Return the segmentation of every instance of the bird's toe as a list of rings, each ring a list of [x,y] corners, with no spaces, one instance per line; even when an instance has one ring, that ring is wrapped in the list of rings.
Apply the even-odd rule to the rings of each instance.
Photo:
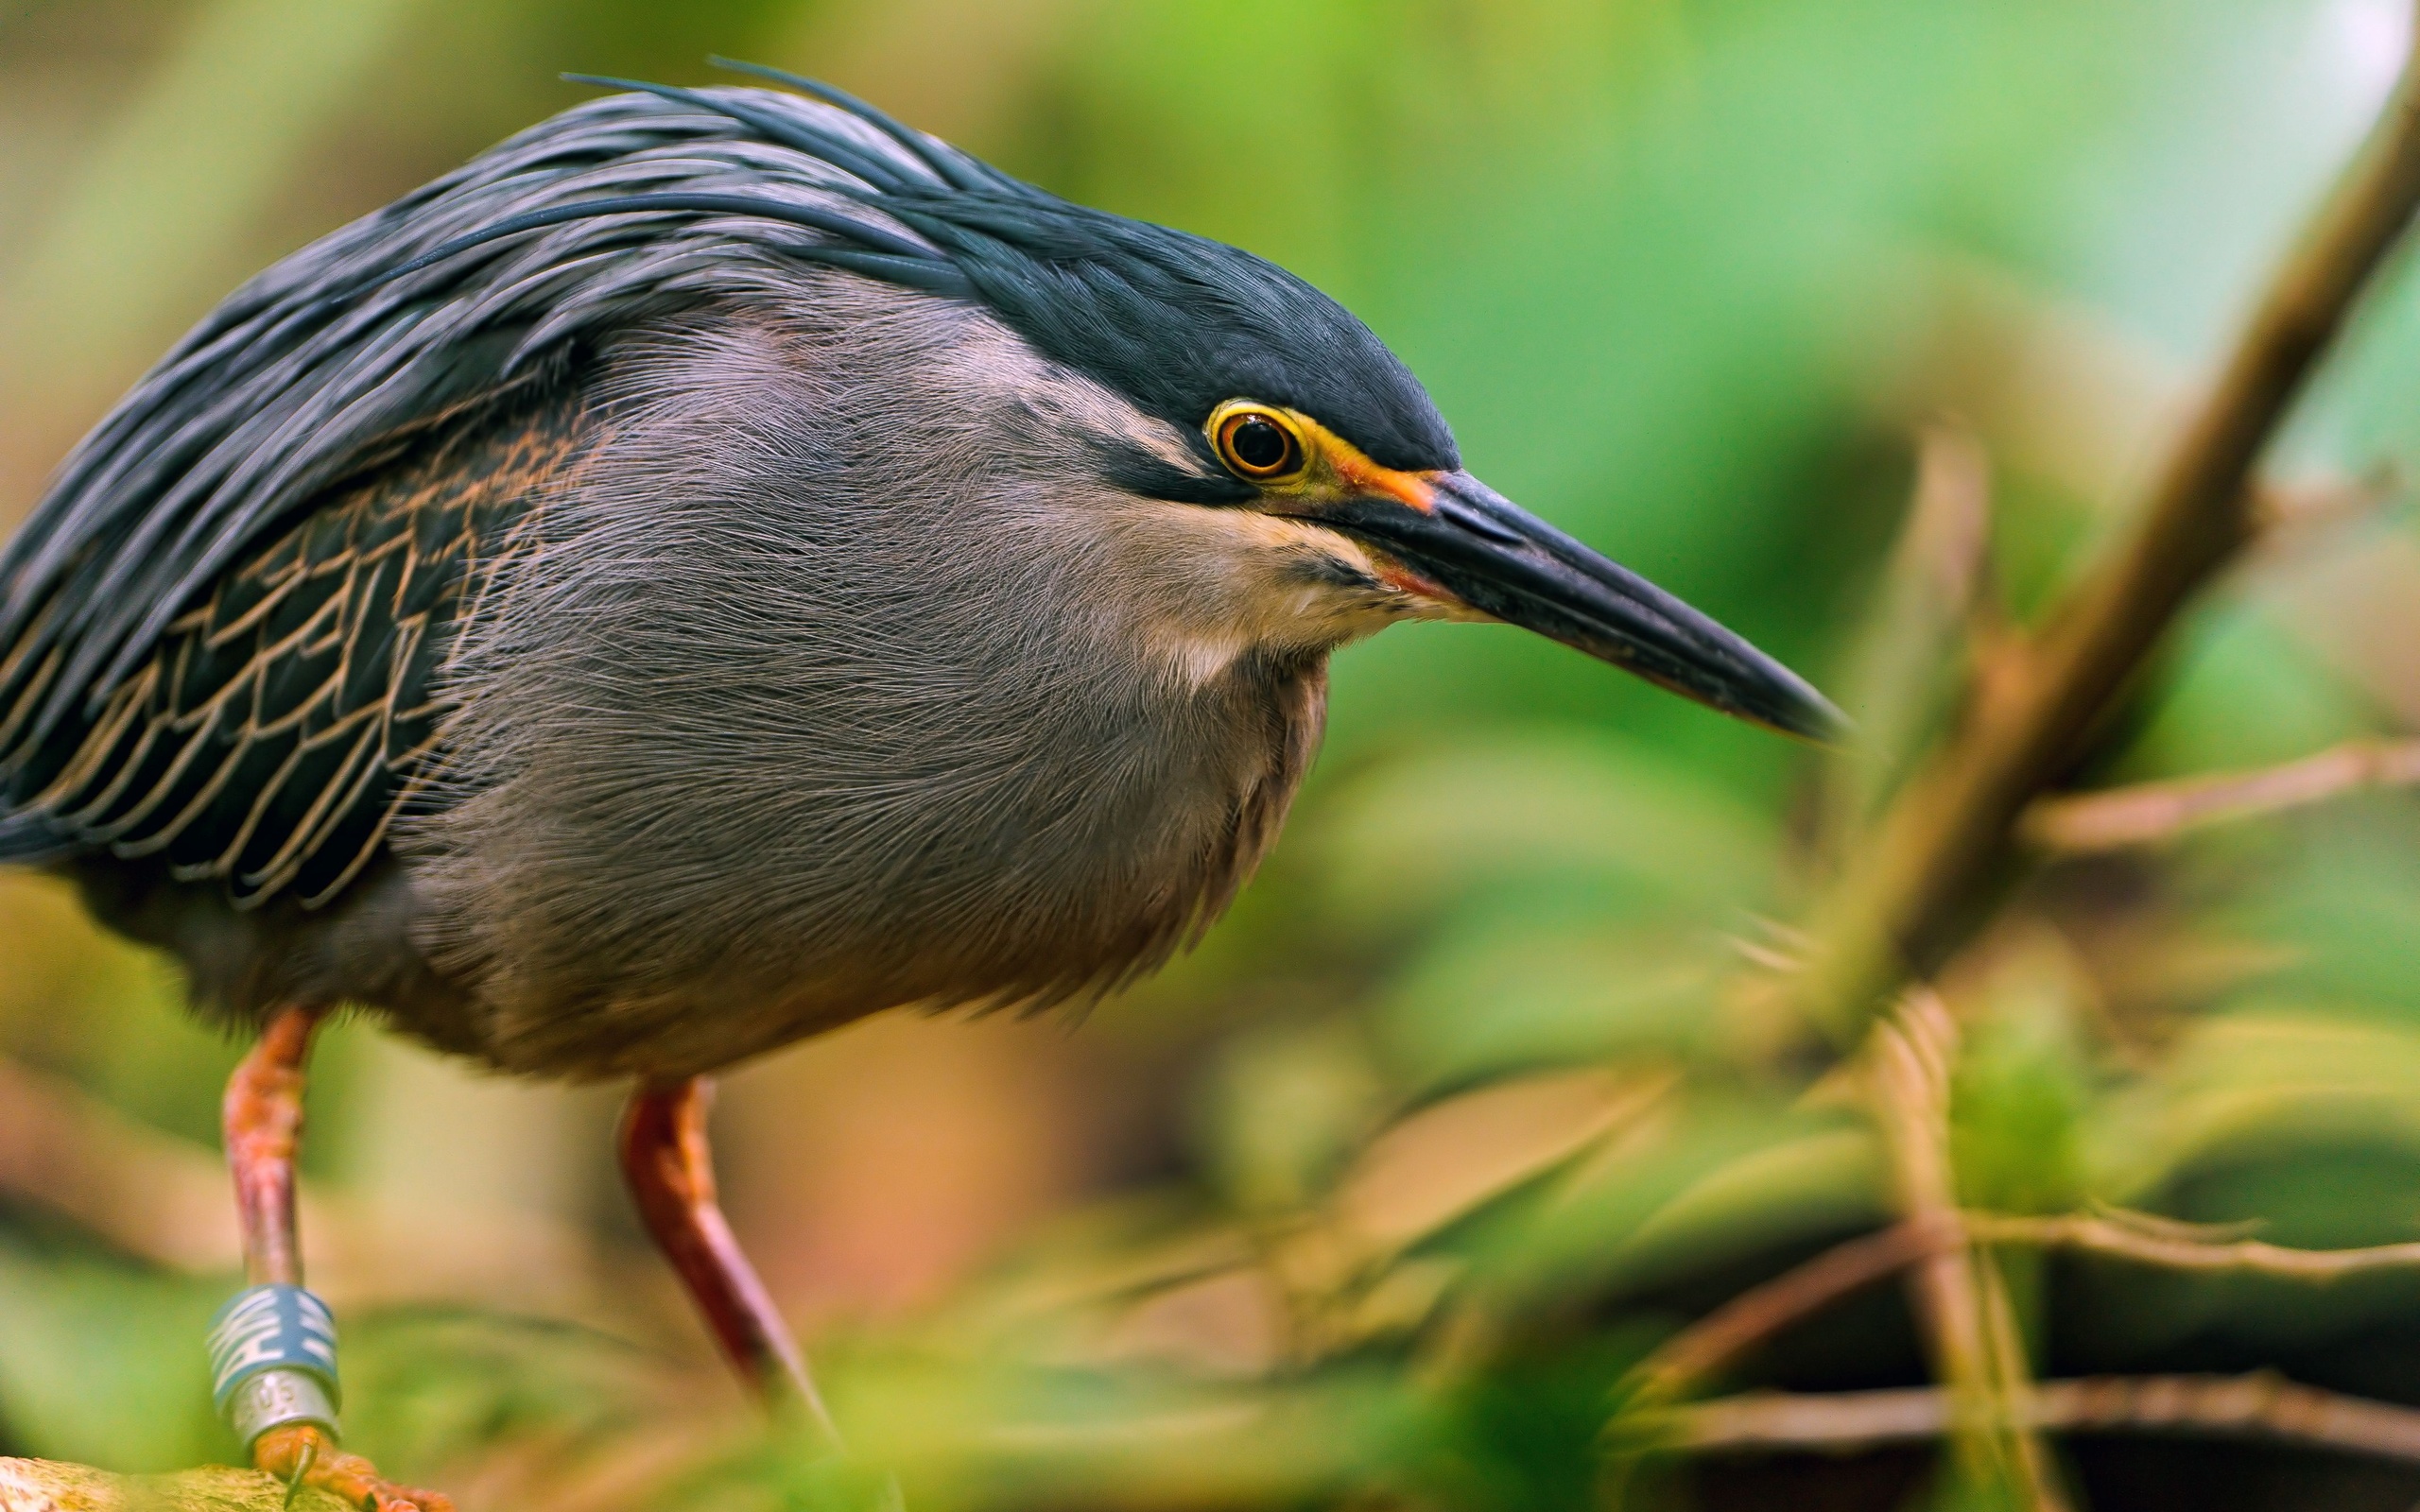
[[[323,1429],[304,1423],[272,1430],[256,1440],[252,1451],[255,1466],[293,1486],[306,1486],[324,1490],[364,1512],[456,1512],[450,1498],[439,1492],[397,1485],[384,1478],[368,1458],[342,1451]]]

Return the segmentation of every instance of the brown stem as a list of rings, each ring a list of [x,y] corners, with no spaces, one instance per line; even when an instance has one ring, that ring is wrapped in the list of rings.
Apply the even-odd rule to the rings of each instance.
[[[2026,1429],[2062,1433],[2132,1433],[2248,1437],[2317,1446],[2420,1463],[2420,1410],[2315,1389],[2261,1372],[2244,1376],[2169,1376],[2099,1378],[2038,1383],[2023,1414]],[[1893,1443],[1934,1439],[1950,1432],[1955,1416],[1950,1394],[1938,1386],[1819,1395],[1757,1393],[1670,1411],[1654,1425],[1667,1448],[1706,1452],[1813,1452],[1848,1454]]]
[[[1739,1295],[1665,1343],[1635,1372],[1634,1404],[1660,1403],[1679,1399],[1699,1383],[1767,1339],[1806,1317],[1897,1273],[1919,1259],[1963,1242],[1960,1227],[1911,1219],[1838,1245],[1778,1277]]]
[[[2420,784],[2420,738],[2395,741],[2355,740],[2291,763],[2248,772],[2216,774],[2138,784],[2102,792],[2036,800],[2025,813],[2021,837],[2035,847],[2055,851],[2093,852],[2164,840],[2196,828],[2315,803],[2363,788]]]
[[[2019,1216],[1968,1211],[1957,1222],[1913,1218],[1847,1241],[1733,1298],[1668,1341],[1635,1370],[1633,1401],[1640,1406],[1678,1400],[1703,1381],[1789,1327],[1917,1263],[1968,1242],[2068,1249],[2178,1270],[2238,1273],[2321,1283],[2369,1272],[2420,1268],[2420,1242],[2332,1250],[2301,1249],[2251,1240],[2209,1240],[2095,1215]]]
[[[1916,1260],[1908,1285],[1934,1371],[1958,1407],[1951,1438],[1962,1474],[1971,1485],[2003,1486],[2038,1512],[2062,1512],[2066,1505],[2048,1455],[2025,1418],[2032,1383],[2003,1280],[1993,1258],[1968,1245],[1955,1197],[1948,1144],[1951,1078],[1961,1039],[1955,1018],[1936,993],[1910,991],[1892,1019],[1876,1027],[1870,1040],[1870,1076],[1877,1117],[1907,1218],[1927,1232],[1950,1236]]]
[[[1972,704],[1962,727],[1908,786],[1817,916],[1818,954],[1796,988],[1806,1011],[1845,1041],[1853,1037],[1902,980],[1932,971],[1971,934],[2010,869],[2013,830],[2026,806],[2081,756],[2186,604],[2235,556],[2256,528],[2252,469],[2420,201],[2420,99],[2408,63],[2404,79],[2363,153],[2267,290],[2221,375],[2158,472],[2132,539],[2072,592],[2031,651]]]
[[[1938,718],[1970,639],[1993,635],[2000,623],[1987,571],[1993,510],[1992,464],[1979,438],[1963,424],[1945,420],[1927,424],[1916,432],[1914,489],[1873,610],[1858,629],[1840,684],[1843,704],[1858,721],[1865,760],[1837,764],[1827,775],[1822,816],[1826,853],[1837,854],[1875,812],[1880,795],[1921,749],[1920,735]]]
[[[2321,1283],[2369,1272],[2420,1268],[2420,1242],[2332,1250],[2301,1249],[2251,1240],[2211,1240],[2095,1215],[2020,1216],[1968,1211],[1950,1223],[1935,1212],[1851,1239],[1733,1298],[1661,1346],[1634,1374],[1635,1403],[1675,1400],[1706,1378],[1785,1329],[1912,1264],[1968,1242],[2075,1250],[2171,1269],[2239,1273]]]
[[[1664,1344],[1636,1369],[1626,1414],[1658,1411],[1766,1340],[1860,1290],[1968,1242],[2076,1250],[2171,1269],[2251,1274],[2320,1284],[2364,1272],[2420,1268],[2420,1242],[2336,1250],[2299,1249],[2249,1240],[2214,1240],[2153,1227],[2151,1221],[2077,1214],[2034,1217],[1968,1211],[1946,1223],[1937,1211],[1841,1244],[1730,1300]]]
[[[2297,1249],[2251,1240],[2215,1241],[2167,1233],[2102,1217],[2084,1215],[2033,1217],[1968,1214],[1966,1223],[1969,1233],[1979,1242],[2067,1248],[2175,1269],[2239,1272],[2323,1283],[2363,1272],[2420,1267],[2420,1242],[2336,1250]]]

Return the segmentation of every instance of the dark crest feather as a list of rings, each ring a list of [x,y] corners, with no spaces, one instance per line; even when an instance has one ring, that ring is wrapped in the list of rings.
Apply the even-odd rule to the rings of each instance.
[[[810,206],[745,196],[661,194],[614,197],[553,207],[511,217],[453,240],[402,265],[385,276],[390,279],[405,277],[485,244],[527,231],[614,215],[683,212],[754,216],[783,221],[850,240],[891,261],[913,261],[947,267],[946,260],[929,248],[857,218]],[[811,256],[822,249],[802,248],[801,253]]]
[[[970,190],[1016,185],[1016,181],[983,163],[934,143],[867,102],[816,79],[765,65],[710,55],[708,62],[716,68],[779,83],[840,109],[876,128],[908,151],[945,182],[958,189]]]
[[[774,141],[838,167],[886,192],[898,193],[908,187],[910,180],[839,138],[790,122],[735,100],[714,98],[691,90],[608,77],[568,73],[562,77],[567,81],[630,90],[721,114],[751,127]]]

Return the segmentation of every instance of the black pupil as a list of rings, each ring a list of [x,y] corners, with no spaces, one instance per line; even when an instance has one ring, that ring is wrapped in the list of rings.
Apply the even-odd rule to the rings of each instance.
[[[1230,446],[1236,459],[1247,468],[1260,472],[1275,470],[1288,459],[1291,448],[1290,439],[1279,426],[1263,418],[1252,417],[1240,421],[1230,433]]]

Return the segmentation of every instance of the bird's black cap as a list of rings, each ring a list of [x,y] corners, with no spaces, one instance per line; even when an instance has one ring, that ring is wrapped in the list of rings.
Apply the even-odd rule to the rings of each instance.
[[[956,231],[955,258],[988,305],[1046,355],[1115,387],[1146,412],[1183,426],[1197,427],[1223,402],[1243,395],[1310,413],[1382,465],[1408,471],[1443,470],[1460,465],[1451,432],[1416,378],[1356,317],[1309,284],[1259,257],[1213,240],[1068,204],[1038,194],[1031,200],[950,207],[963,217],[933,232]]]
[[[1075,204],[1017,180],[821,83],[768,68],[716,60],[718,65],[785,82],[858,118],[906,149],[915,166],[872,152],[795,112],[731,91],[699,92],[624,79],[568,76],[703,108],[859,180],[840,192],[922,237],[913,242],[874,224],[769,199],[758,211],[825,232],[835,243],[800,249],[802,255],[886,279],[979,301],[1046,356],[1112,387],[1145,412],[1186,429],[1200,427],[1219,403],[1244,395],[1312,414],[1382,465],[1409,471],[1441,470],[1460,465],[1452,433],[1415,376],[1357,317],[1304,280],[1266,260],[1212,239]],[[584,215],[680,208],[662,196],[632,196],[559,207],[544,218],[525,217],[433,252],[424,263],[493,236]],[[730,213],[743,197],[725,197],[697,213]]]

